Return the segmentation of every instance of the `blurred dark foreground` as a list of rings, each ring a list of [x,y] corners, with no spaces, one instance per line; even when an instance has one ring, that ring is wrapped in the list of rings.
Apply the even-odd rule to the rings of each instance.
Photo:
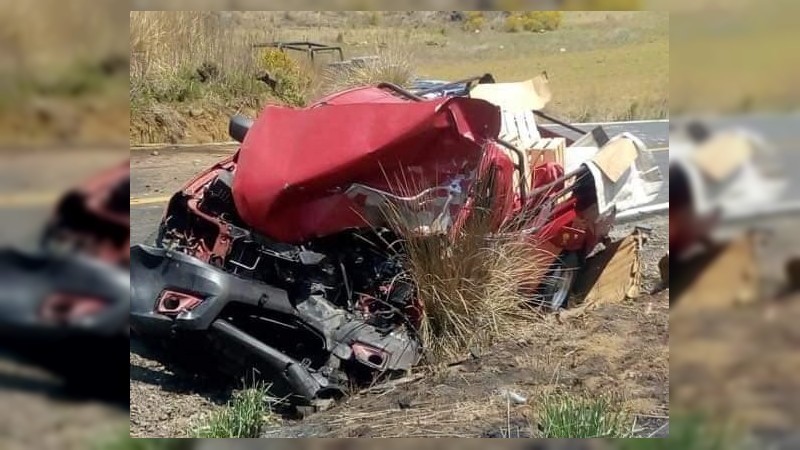
[[[102,437],[127,428],[128,402],[125,359],[128,279],[126,265],[128,225],[127,132],[127,37],[118,31],[127,27],[126,3],[40,0],[31,2],[0,2],[0,238],[0,404],[0,448],[11,450],[26,448],[59,449],[82,448]]]

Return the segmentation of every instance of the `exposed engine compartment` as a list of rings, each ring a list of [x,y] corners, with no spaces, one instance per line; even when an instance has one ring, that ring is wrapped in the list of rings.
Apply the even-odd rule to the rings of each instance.
[[[271,284],[287,291],[292,299],[304,299],[314,295],[320,296],[332,304],[375,320],[379,328],[385,329],[398,323],[396,319],[390,319],[391,312],[398,309],[413,319],[410,291],[403,279],[403,270],[398,247],[400,240],[389,229],[364,230],[349,230],[299,245],[276,242],[247,228],[238,216],[231,200],[231,171],[220,168],[215,177],[205,186],[196,207],[187,197],[176,197],[171,204],[159,235],[157,245],[189,254],[239,277]],[[214,249],[225,249],[223,253]]]
[[[250,229],[238,216],[231,200],[231,182],[234,166],[230,161],[211,171],[193,196],[177,193],[169,205],[157,237],[156,246],[192,256],[238,278],[273,286],[286,292],[290,303],[301,314],[291,314],[250,304],[230,303],[218,315],[238,329],[259,340],[271,342],[277,350],[300,361],[311,370],[324,372],[331,382],[343,386],[351,380],[339,370],[348,359],[355,359],[366,367],[381,371],[406,370],[419,359],[417,330],[421,320],[421,309],[415,298],[415,290],[403,273],[401,241],[389,229],[348,230],[298,245],[277,242]],[[177,316],[188,304],[174,297],[171,304],[166,304],[162,296],[161,313]],[[398,355],[391,355],[398,333],[412,340],[402,344]],[[368,371],[348,370],[350,376],[375,376]],[[352,344],[350,351],[340,347],[338,358],[330,355],[342,343]]]

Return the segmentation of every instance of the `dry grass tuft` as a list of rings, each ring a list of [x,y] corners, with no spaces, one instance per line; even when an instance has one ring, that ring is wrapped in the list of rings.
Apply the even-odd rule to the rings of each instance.
[[[322,71],[320,78],[320,90],[325,93],[329,93],[353,87],[386,82],[402,86],[407,85],[413,78],[415,74],[415,57],[412,48],[404,42],[399,35],[389,35],[381,39],[375,49],[374,56],[346,64],[331,66]]]
[[[338,431],[338,436],[358,436],[358,432],[368,423],[370,437],[439,437],[460,438],[475,437],[474,432],[456,430],[465,430],[468,425],[505,413],[505,403],[496,401],[496,397],[487,397],[482,399],[465,401],[457,399],[447,403],[427,402],[415,404],[414,408],[403,411],[383,407],[367,408],[357,411],[344,411],[328,418],[326,422],[329,427]],[[397,433],[398,429],[403,429],[402,435]]]
[[[125,41],[118,31],[127,16],[124,5],[113,2],[100,3],[84,0],[65,2],[58,0],[42,0],[37,2],[1,2],[0,7],[0,73],[17,73],[23,76],[56,78],[62,70],[68,70],[78,62],[85,63],[98,61],[113,55],[125,55]]]
[[[472,349],[481,348],[492,344],[496,339],[509,334],[538,316],[538,312],[530,305],[526,293],[532,292],[532,280],[540,279],[546,270],[539,261],[543,255],[536,242],[510,229],[497,234],[496,220],[488,206],[491,199],[474,197],[473,212],[454,236],[442,233],[420,232],[420,224],[393,206],[386,215],[391,226],[403,239],[408,275],[416,286],[423,311],[423,320],[420,331],[428,362],[433,364],[461,358]],[[493,180],[481,179],[476,184],[475,193],[492,192],[487,188]]]

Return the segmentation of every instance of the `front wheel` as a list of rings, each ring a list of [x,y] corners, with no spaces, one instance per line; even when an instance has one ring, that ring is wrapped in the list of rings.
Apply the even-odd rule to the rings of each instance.
[[[534,298],[535,303],[552,310],[556,311],[565,307],[576,277],[579,265],[579,259],[577,253],[562,253],[555,261],[554,261],[543,280]]]

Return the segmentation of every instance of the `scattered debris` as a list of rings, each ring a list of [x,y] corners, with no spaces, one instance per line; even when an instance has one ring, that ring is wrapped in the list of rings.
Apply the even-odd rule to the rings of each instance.
[[[581,303],[589,305],[600,302],[616,302],[639,297],[639,290],[641,282],[640,253],[644,239],[644,232],[637,228],[625,238],[609,244],[606,249],[588,260],[582,276],[579,281],[582,287],[576,287],[577,292],[587,292],[581,296]]]
[[[760,288],[760,279],[756,256],[755,235],[749,234],[726,243],[707,248],[691,257],[685,257],[680,260],[681,270],[672,275],[670,287],[675,296],[671,300],[680,310],[689,310],[722,308],[754,302],[759,298]]]

